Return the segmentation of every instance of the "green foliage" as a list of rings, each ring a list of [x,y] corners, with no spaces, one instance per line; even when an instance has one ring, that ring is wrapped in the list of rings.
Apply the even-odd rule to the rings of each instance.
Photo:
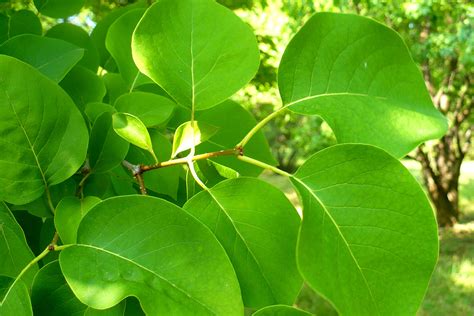
[[[141,4],[116,10],[99,22],[91,35],[76,24],[54,22],[46,34],[5,36],[6,43],[0,47],[0,150],[3,154],[0,164],[0,245],[0,313],[7,315],[47,314],[54,315],[142,315],[244,315],[244,307],[258,315],[307,315],[292,307],[304,281],[326,298],[342,315],[413,315],[420,305],[436,261],[438,248],[436,222],[431,208],[420,187],[397,158],[425,140],[441,136],[446,128],[445,119],[433,108],[419,72],[399,35],[381,24],[359,16],[329,13],[317,13],[295,36],[287,48],[278,74],[283,106],[258,122],[246,108],[228,99],[252,79],[258,68],[257,40],[251,29],[230,10],[211,0],[162,0],[146,8]],[[339,142],[360,144],[341,144],[315,154],[293,175],[278,168],[261,128],[280,114],[289,115],[285,110],[322,117],[334,131]],[[303,218],[280,190],[255,178],[266,168],[293,181],[303,205]],[[41,13],[63,17],[77,12],[82,1],[58,4],[35,1]],[[305,132],[312,136],[321,126],[308,125]],[[17,222],[10,211],[28,215]],[[24,53],[20,48],[31,43],[36,49]],[[284,119],[277,124],[285,128]],[[30,219],[39,218],[39,225]]]

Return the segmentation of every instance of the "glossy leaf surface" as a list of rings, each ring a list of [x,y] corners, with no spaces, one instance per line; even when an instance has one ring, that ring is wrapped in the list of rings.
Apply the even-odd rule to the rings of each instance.
[[[0,115],[0,150],[2,157],[0,168],[2,176],[0,180],[0,199],[15,204],[22,204],[30,202],[38,198],[43,194],[45,187],[63,182],[75,173],[84,161],[87,148],[88,135],[83,118],[66,93],[50,80],[29,65],[8,56],[0,56]]]
[[[15,315],[28,316],[33,315],[30,299],[27,287],[21,280],[15,281],[14,279],[1,275],[0,276],[0,315]]]
[[[172,157],[174,157],[178,154],[200,144],[208,139],[218,131],[218,128],[212,125],[203,122],[195,121],[192,122],[188,121],[179,126],[176,130],[174,134],[173,145]]]
[[[138,68],[159,85],[180,104],[197,110],[211,107],[227,99],[250,80],[256,73],[259,63],[259,52],[256,39],[251,29],[231,11],[212,0],[164,0],[156,3],[148,9],[135,30],[132,41],[132,47],[133,57]]]
[[[225,181],[206,191],[199,193],[186,203],[183,207],[211,229],[225,249],[233,265],[239,279],[245,306],[258,308],[279,303],[292,305],[301,287],[302,281],[296,266],[296,242],[300,220],[295,209],[281,191],[270,185],[260,180],[251,178],[239,178]]]
[[[304,114],[320,115],[331,127],[340,143],[368,143],[383,148],[396,157],[402,157],[413,149],[423,141],[441,137],[447,130],[447,121],[434,107],[420,72],[399,35],[389,28],[370,19],[361,16],[329,13],[318,13],[313,16],[295,36],[286,49],[279,68],[278,82],[283,103],[293,111]]]
[[[96,205],[85,217],[81,223],[78,233],[78,244],[63,250],[60,256],[60,265],[67,281],[78,298],[91,307],[100,309],[112,307],[126,297],[132,295],[138,297],[145,312],[151,315],[182,315],[186,314],[201,315],[243,315],[243,310],[238,283],[231,265],[223,249],[209,230],[202,224],[175,205],[160,199],[144,196],[129,196],[108,199]]]
[[[132,144],[148,151],[154,156],[153,148],[149,133],[144,124],[140,120],[140,119],[130,114],[124,113],[116,113],[112,115],[113,121],[113,128],[118,135],[127,141]]]
[[[275,305],[271,306],[268,306],[263,308],[251,315],[255,316],[309,316],[313,314],[311,314],[302,310],[290,306],[282,305]]]
[[[407,169],[397,160],[384,151],[373,146],[344,144],[331,147],[315,154],[298,169],[292,180],[301,197],[304,211],[298,246],[298,264],[300,272],[311,287],[330,300],[341,314],[352,315],[412,315],[416,313],[424,295],[437,260],[438,250],[437,226],[433,211],[422,189]]]

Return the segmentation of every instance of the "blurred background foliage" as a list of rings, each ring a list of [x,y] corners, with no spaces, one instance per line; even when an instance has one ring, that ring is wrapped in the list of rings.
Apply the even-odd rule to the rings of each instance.
[[[419,315],[474,315],[474,163],[464,161],[474,159],[474,153],[470,145],[474,127],[474,73],[474,4],[469,0],[224,0],[217,1],[232,9],[253,28],[258,39],[261,53],[261,64],[257,76],[233,97],[250,111],[260,120],[281,106],[277,83],[277,69],[284,50],[290,39],[313,13],[323,11],[353,13],[373,18],[395,29],[405,41],[422,72],[435,106],[446,115],[450,123],[450,128],[446,136],[439,140],[430,142],[410,154],[412,161],[406,164],[416,177],[425,183],[426,190],[437,210],[438,221],[441,226],[455,226],[441,231],[441,245],[440,260]],[[317,116],[300,116],[287,111],[270,123],[264,129],[274,154],[282,169],[292,172],[307,158],[315,152],[337,142],[329,127]],[[139,2],[150,4],[156,0],[85,0],[85,4],[80,13],[66,20],[81,26],[90,33],[96,24],[115,9]],[[330,305],[305,286],[296,305],[320,315],[336,315]],[[0,0],[0,15],[10,16],[19,10],[26,9],[36,12],[32,0]],[[45,31],[62,20],[57,20],[39,15]],[[292,194],[288,183],[279,183],[280,179],[272,178],[271,182]]]

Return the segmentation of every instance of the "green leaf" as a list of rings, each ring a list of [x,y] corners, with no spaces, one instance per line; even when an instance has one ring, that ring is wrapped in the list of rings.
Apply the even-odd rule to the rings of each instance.
[[[146,126],[142,123],[140,119],[130,114],[126,113],[114,113],[112,117],[113,121],[113,128],[118,135],[127,141],[132,144],[148,151],[157,160],[154,153],[152,143]]]
[[[38,198],[43,194],[45,187],[60,183],[72,176],[80,167],[84,161],[87,149],[88,133],[82,116],[65,92],[49,79],[43,76],[40,72],[28,65],[11,57],[2,55],[0,59],[0,127],[0,150],[2,157],[0,164],[0,199],[13,204],[25,204]]]
[[[105,95],[106,91],[104,84],[100,78],[95,73],[88,69],[80,66],[75,66],[66,76],[61,82],[60,85],[70,96],[72,98],[79,109],[84,110],[86,104],[92,102],[101,102]]]
[[[85,315],[89,316],[94,315],[123,316],[126,305],[124,301],[117,305],[109,309],[103,310],[95,310],[83,304],[77,299],[67,283],[61,271],[59,263],[57,260],[44,266],[35,277],[35,281],[33,285],[31,298],[34,314],[39,315],[61,316],[68,315]]]
[[[13,216],[11,212],[5,203],[0,202],[0,275],[2,275],[14,278],[18,276],[23,268],[34,258],[34,256],[28,245],[23,231]],[[37,266],[35,265],[23,276],[22,280],[31,285],[34,276],[38,270]]]
[[[9,39],[9,35],[10,19],[7,15],[0,13],[0,43],[2,43]]]
[[[99,63],[99,56],[97,50],[94,43],[89,36],[89,34],[82,28],[76,25],[69,23],[61,23],[54,26],[46,32],[45,36],[60,39],[71,43],[76,46],[84,49],[84,55],[79,64],[80,65],[87,68],[95,73],[97,71]]]
[[[67,197],[61,200],[61,201],[56,208],[54,222],[56,229],[61,239],[64,244],[76,244],[77,230],[82,219],[92,207],[101,201],[98,197],[92,196],[88,196],[80,200],[78,197]]]
[[[375,145],[384,149],[396,157],[402,157],[424,141],[441,137],[447,130],[447,121],[434,107],[419,69],[413,61],[405,44],[395,31],[373,20],[361,16],[330,13],[316,13],[296,35],[289,44],[283,56],[278,73],[278,82],[283,103],[296,113],[319,115],[329,124],[340,143],[366,143]]]
[[[114,105],[117,111],[131,114],[136,116],[144,123],[146,127],[151,127],[161,125],[165,123],[169,119],[173,112],[175,107],[175,103],[169,99],[159,95],[143,92],[133,92],[121,96],[116,100]]]
[[[249,130],[257,124],[255,119],[251,113],[235,102],[229,100],[211,109],[200,111],[196,113],[196,119],[200,122],[209,124],[219,128],[216,134],[211,137],[208,141],[203,143],[196,149],[197,153],[203,153],[232,148],[244,137]],[[271,165],[276,165],[276,161],[272,155],[267,141],[262,131],[258,131],[245,147],[245,155],[264,162]],[[210,159],[237,171],[242,175],[247,176],[257,176],[261,173],[262,169],[229,156],[223,156]]]
[[[116,112],[115,108],[112,106],[108,104],[99,102],[90,102],[92,103],[88,103],[85,107],[84,113],[85,113],[90,123],[94,123],[96,119],[104,113],[108,113],[112,114]]]
[[[63,250],[60,255],[60,265],[66,279],[73,291],[80,300],[89,306],[99,309],[109,308],[128,296],[134,296],[138,298],[145,313],[151,315],[243,315],[243,310],[239,286],[230,262],[221,246],[209,230],[202,224],[177,206],[163,200],[147,196],[128,196],[108,199],[96,205],[84,218],[80,225],[78,233],[78,243]]]
[[[304,211],[297,252],[299,270],[310,286],[332,302],[341,315],[414,315],[421,303],[437,260],[438,250],[437,226],[433,211],[422,189],[410,173],[400,162],[384,151],[376,147],[358,144],[345,144],[331,147],[317,153],[302,165],[291,179],[301,197]]]
[[[268,306],[263,308],[251,315],[256,316],[309,316],[313,314],[311,314],[305,311],[295,308],[291,306],[281,305],[274,305],[272,306]]]
[[[26,10],[20,10],[15,12],[10,16],[7,33],[9,38],[19,35],[24,34],[29,34],[42,35],[42,27],[41,23],[39,19],[32,11]]]
[[[259,64],[259,52],[256,39],[250,27],[242,21],[230,10],[211,0],[164,0],[156,3],[148,9],[138,25],[133,35],[132,44],[133,58],[140,71],[152,79],[180,104],[198,110],[211,107],[225,100],[250,81],[257,71]]]
[[[118,97],[129,92],[127,85],[120,74],[114,73],[107,73],[101,77],[106,87],[107,93],[104,98],[104,102],[111,104],[115,104],[114,103]]]
[[[118,166],[119,166],[126,156],[129,149],[129,143],[117,134],[114,130],[112,116],[114,114],[108,113],[104,113],[97,118],[91,131],[89,147],[89,161],[92,173],[103,173],[109,171]]]
[[[35,6],[41,14],[54,18],[66,18],[75,14],[78,13],[84,4],[85,0],[66,0],[68,1],[60,0],[34,0],[34,4]]]
[[[302,286],[302,281],[296,266],[296,243],[300,221],[296,210],[282,192],[266,182],[252,178],[239,178],[222,182],[209,190],[199,193],[186,203],[184,208],[211,229],[225,249],[233,265],[239,280],[245,306],[258,308],[273,304],[293,304]]]
[[[8,316],[11,315],[26,316],[33,315],[30,299],[27,287],[25,285],[21,280],[15,280],[6,276],[0,275],[0,314]]]
[[[129,89],[131,90],[136,86],[144,83],[151,82],[151,80],[140,72],[134,62],[132,56],[131,42],[132,40],[132,34],[137,24],[145,11],[145,9],[134,9],[120,16],[109,28],[106,39],[106,46],[116,63],[122,76],[127,84]]]
[[[192,122],[188,121],[179,126],[176,130],[174,136],[173,143],[172,158],[178,154],[200,144],[208,139],[217,132],[218,128],[212,125],[206,123],[195,121]]]
[[[14,57],[27,63],[38,69],[43,74],[56,82],[60,82],[71,69],[83,56],[84,50],[64,41],[30,34],[23,34],[15,37],[7,41],[0,46],[0,53]]]
[[[169,166],[171,167],[162,168],[149,171],[143,174],[145,184],[147,189],[151,190],[157,193],[167,195],[175,199],[177,198],[177,194],[179,182],[179,178],[181,170],[181,166]],[[161,134],[155,129],[150,129],[150,135],[153,146],[153,149],[159,161],[167,161],[171,155],[172,145],[165,136]],[[147,152],[142,150],[135,146],[131,146],[128,154],[126,160],[134,164],[151,164],[155,163],[154,158]]]

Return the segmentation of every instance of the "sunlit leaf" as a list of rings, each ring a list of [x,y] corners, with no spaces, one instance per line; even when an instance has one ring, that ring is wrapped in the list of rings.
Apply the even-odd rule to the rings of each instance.
[[[191,122],[190,121],[184,123],[177,128],[174,135],[173,144],[172,157],[174,157],[178,154],[200,144],[208,139],[218,131],[218,128],[209,124],[202,122],[195,121]]]

